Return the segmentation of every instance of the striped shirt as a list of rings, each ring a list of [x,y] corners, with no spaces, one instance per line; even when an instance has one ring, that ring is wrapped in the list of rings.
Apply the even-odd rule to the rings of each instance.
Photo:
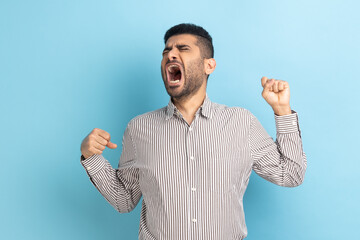
[[[206,94],[204,102],[197,112],[190,126],[171,100],[166,107],[135,117],[128,124],[123,137],[121,155],[118,168],[114,169],[102,155],[93,155],[86,159],[82,156],[82,163],[94,185],[112,206],[121,213],[133,211],[143,195],[139,231],[139,239],[148,240],[159,239],[175,240],[194,239],[223,239],[227,240],[244,239],[247,235],[243,205],[243,198],[252,170],[263,178],[280,186],[295,187],[302,183],[306,168],[306,156],[303,152],[297,114],[294,110],[290,115],[279,116],[275,115],[277,137],[275,142],[267,133],[253,114],[242,107],[230,107],[212,102]]]

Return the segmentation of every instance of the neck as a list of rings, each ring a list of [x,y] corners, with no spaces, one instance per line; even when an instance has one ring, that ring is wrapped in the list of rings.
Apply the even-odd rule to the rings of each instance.
[[[200,88],[198,92],[193,95],[189,96],[186,98],[179,99],[175,98],[172,98],[172,101],[176,107],[181,113],[185,119],[190,125],[195,116],[195,114],[199,108],[203,103],[206,96],[206,89]]]

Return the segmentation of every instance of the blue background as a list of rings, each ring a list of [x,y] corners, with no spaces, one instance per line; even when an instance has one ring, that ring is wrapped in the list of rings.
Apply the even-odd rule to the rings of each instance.
[[[209,31],[214,40],[217,68],[210,77],[207,91],[211,100],[231,106],[239,106],[249,109],[260,121],[271,136],[275,137],[275,125],[272,110],[262,98],[260,78],[266,76],[288,81],[290,85],[292,109],[298,112],[304,148],[308,158],[308,167],[304,183],[297,188],[284,188],[265,181],[253,173],[244,200],[249,240],[260,239],[355,239],[358,235],[360,209],[359,176],[359,107],[360,21],[358,11],[360,4],[356,1],[307,0],[299,1],[137,1],[30,1],[4,1],[0,2],[0,146],[1,150],[0,187],[0,239],[137,239],[141,204],[131,213],[119,214],[106,201],[92,185],[80,163],[80,144],[87,134],[95,127],[108,131],[119,146],[116,150],[107,149],[103,154],[116,168],[121,152],[121,139],[127,123],[134,116],[166,106],[169,98],[162,83],[160,65],[164,33],[169,27],[182,22],[192,22],[200,25]]]

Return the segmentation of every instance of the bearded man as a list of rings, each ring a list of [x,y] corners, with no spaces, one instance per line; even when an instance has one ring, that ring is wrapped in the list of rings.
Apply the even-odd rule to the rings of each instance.
[[[92,182],[100,192],[115,209],[121,213],[133,211],[143,195],[139,232],[139,239],[166,239],[170,240],[199,239],[244,239],[247,235],[243,206],[243,198],[252,170],[265,179],[280,186],[293,187],[300,185],[303,181],[306,168],[306,156],[303,151],[297,113],[291,109],[289,84],[285,81],[261,77],[261,83],[263,87],[262,96],[273,109],[277,132],[276,142],[271,138],[256,118],[250,111],[240,107],[230,107],[212,102],[206,92],[208,77],[215,70],[216,64],[211,35],[201,27],[191,24],[179,24],[169,29],[164,36],[165,44],[161,66],[161,73],[166,90],[170,97],[168,106],[133,118],[128,124],[123,137],[122,150],[118,168],[114,169],[101,154],[106,147],[114,148],[118,146],[110,141],[110,134],[96,127],[81,143],[81,162]]]

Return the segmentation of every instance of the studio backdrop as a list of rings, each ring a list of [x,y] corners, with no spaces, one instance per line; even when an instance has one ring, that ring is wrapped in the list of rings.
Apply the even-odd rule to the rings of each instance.
[[[360,21],[358,11],[360,4],[356,0],[250,1],[126,1],[122,0],[90,1],[51,1],[39,0],[29,1],[14,0],[0,2],[0,160],[0,239],[134,239],[138,237],[141,201],[132,212],[120,214],[106,201],[91,183],[80,161],[80,143],[96,127],[111,133],[112,142],[119,144],[116,150],[107,149],[102,155],[116,168],[121,152],[122,135],[129,120],[140,114],[166,106],[169,100],[160,74],[160,63],[164,46],[163,37],[166,30],[177,23],[193,23],[203,26],[213,37],[217,67],[208,80],[207,94],[212,101],[230,106],[238,106],[250,110],[274,139],[276,132],[273,111],[261,96],[261,76],[289,81],[291,94],[290,105],[298,114],[304,150],[307,156],[308,166],[303,184],[294,188],[280,187],[264,180],[253,172],[243,200],[249,240],[267,239],[282,240],[337,239],[357,239],[360,210],[359,175],[359,109]]]

